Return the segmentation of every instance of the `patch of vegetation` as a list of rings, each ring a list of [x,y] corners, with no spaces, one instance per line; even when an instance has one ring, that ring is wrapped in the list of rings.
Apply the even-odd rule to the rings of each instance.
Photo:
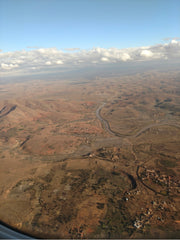
[[[168,167],[173,168],[177,166],[177,164],[175,160],[161,159],[160,162],[160,164],[166,167]]]
[[[103,209],[104,207],[104,203],[101,203],[97,202],[97,208],[99,209]]]
[[[52,168],[49,173],[47,175],[39,177],[48,183],[50,183],[51,182],[54,175],[54,171]]]
[[[41,216],[41,212],[39,212],[36,214],[35,215],[33,219],[31,224],[32,226],[33,227],[39,227],[39,222],[38,224],[39,219]]]
[[[163,101],[165,102],[171,102],[173,100],[170,98],[168,98]]]
[[[11,128],[7,131],[6,136],[8,137],[15,136],[17,133],[17,129],[18,128],[14,127],[12,128]]]
[[[158,107],[162,109],[168,110],[169,111],[173,111],[171,112],[175,113],[180,111],[180,107],[176,105],[171,103],[170,105],[170,100],[166,100],[166,102],[164,99],[164,102],[158,102],[158,103],[154,105],[154,107]]]
[[[157,98],[156,100],[155,100],[157,104],[161,101]]]
[[[164,196],[168,196],[168,192],[166,190],[162,190],[160,193]]]
[[[104,231],[106,236],[112,238],[119,238],[124,230],[125,231],[126,231],[130,237],[130,234],[131,236],[133,229],[129,226],[132,226],[132,220],[129,213],[128,214],[128,210],[123,207],[122,208],[123,203],[121,203],[121,207],[119,209],[119,205],[120,206],[118,201],[112,201],[112,199],[109,199],[108,210],[106,215],[102,222],[101,220],[100,222],[100,226],[103,231]]]
[[[171,168],[173,167],[169,168],[171,167],[167,167],[161,164],[160,161],[162,160],[157,160],[155,161],[156,165],[156,168],[160,170],[162,174],[171,175],[176,176],[176,174],[174,170]]]

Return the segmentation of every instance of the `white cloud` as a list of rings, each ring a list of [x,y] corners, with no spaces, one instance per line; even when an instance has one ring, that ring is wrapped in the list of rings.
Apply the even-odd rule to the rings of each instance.
[[[20,66],[16,64],[9,64],[1,63],[1,68],[5,70],[10,70],[14,68],[18,68]]]
[[[154,56],[153,55],[152,51],[148,50],[142,50],[140,55],[144,57],[148,57],[147,58]]]
[[[50,62],[52,61],[48,61],[44,64],[49,65],[53,64]]]
[[[177,44],[179,42],[177,40],[173,39],[171,42],[171,44]]]
[[[44,53],[46,52],[46,49],[43,49],[41,48],[37,50],[38,52],[43,54]]]
[[[137,48],[129,48],[125,49],[111,48],[107,49],[98,47],[87,50],[82,50],[74,51],[72,48],[71,51],[63,51],[56,48],[44,48],[34,49],[26,51],[25,50],[12,52],[0,52],[0,69],[2,73],[6,74],[16,72],[16,71],[28,74],[33,70],[37,72],[39,71],[43,72],[49,68],[50,69],[58,68],[58,69],[66,67],[70,68],[74,66],[76,67],[83,66],[90,66],[94,64],[114,63],[118,63],[132,61],[147,61],[157,59],[167,59],[180,58],[180,41],[173,39],[168,43],[155,45],[153,46],[145,46]]]
[[[109,59],[107,57],[103,57],[102,56],[101,61],[105,62],[109,62]]]
[[[131,60],[131,58],[129,54],[128,53],[124,53],[121,55],[121,59],[124,61]]]
[[[63,61],[61,60],[56,61],[57,64],[63,64]]]

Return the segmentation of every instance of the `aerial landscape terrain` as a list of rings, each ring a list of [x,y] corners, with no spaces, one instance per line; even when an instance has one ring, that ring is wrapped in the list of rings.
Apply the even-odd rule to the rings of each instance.
[[[0,0],[0,239],[180,239],[180,30],[180,0],[57,0]]]
[[[45,238],[96,238],[180,238],[180,159],[180,71],[176,70],[162,71],[152,69],[129,74],[100,75],[93,78],[61,80],[55,79],[19,81],[13,82],[1,82],[0,87],[0,206],[0,220],[18,230],[36,237]]]

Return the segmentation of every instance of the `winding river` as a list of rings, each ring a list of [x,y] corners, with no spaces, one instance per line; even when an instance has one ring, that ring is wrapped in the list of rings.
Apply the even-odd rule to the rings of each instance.
[[[123,135],[112,130],[108,121],[102,117],[101,113],[101,109],[106,105],[106,103],[102,103],[104,104],[100,105],[96,111],[96,117],[100,120],[102,125],[105,129],[106,131],[112,135],[119,137],[125,137],[125,135]],[[174,123],[173,125],[173,123],[169,123],[164,121],[165,122],[151,124],[147,126],[144,127],[138,131],[138,132],[131,136],[132,137],[136,138],[137,137],[149,129],[153,127],[166,125],[171,126],[173,126],[177,128],[180,128],[180,126]]]
[[[96,116],[101,122],[102,126],[104,126],[105,130],[111,134],[118,137],[122,137],[122,135],[118,133],[113,131],[110,126],[108,121],[102,117],[100,113],[101,113],[101,109],[107,104],[105,103],[103,103],[103,104],[99,106],[99,107],[96,111]]]

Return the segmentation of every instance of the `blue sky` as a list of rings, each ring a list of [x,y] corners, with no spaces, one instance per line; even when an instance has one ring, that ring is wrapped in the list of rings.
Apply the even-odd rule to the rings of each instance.
[[[162,43],[164,38],[171,38],[180,37],[180,0],[0,0],[0,48],[3,52],[20,50],[24,49],[28,50],[27,47],[49,48],[54,47],[59,49],[70,48],[90,49],[94,47],[109,48],[122,48],[146,46]]]

